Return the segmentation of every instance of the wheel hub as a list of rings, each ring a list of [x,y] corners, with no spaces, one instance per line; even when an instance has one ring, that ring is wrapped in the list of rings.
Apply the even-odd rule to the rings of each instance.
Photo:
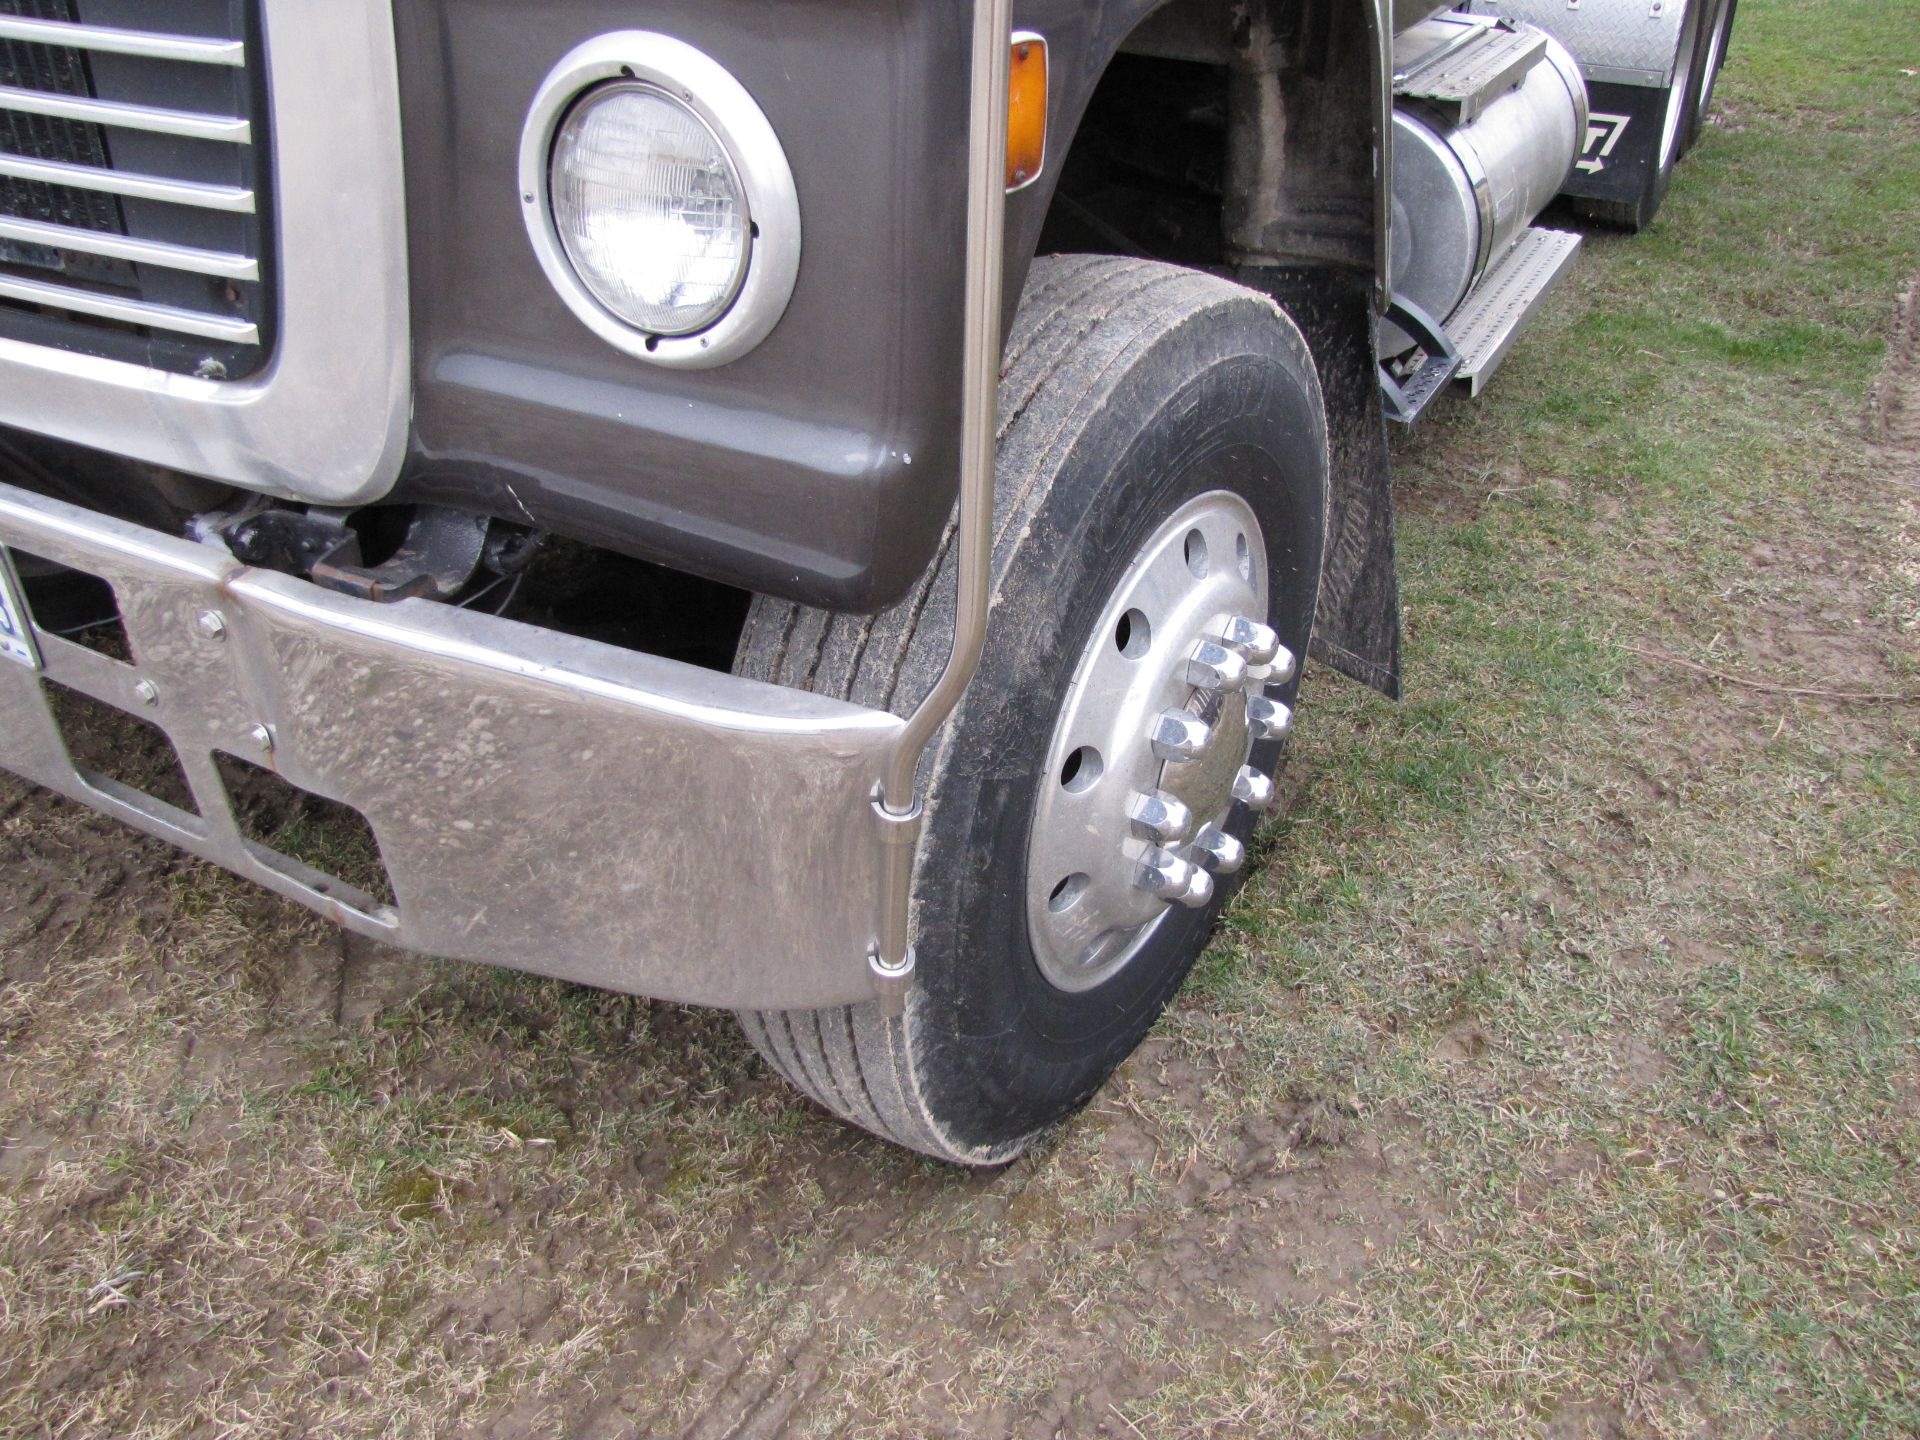
[[[1076,664],[1052,737],[1038,795],[1028,853],[1028,921],[1035,959],[1048,981],[1068,991],[1088,990],[1114,976],[1137,952],[1175,903],[1202,907],[1212,899],[1214,873],[1232,873],[1242,861],[1241,844],[1225,830],[1236,804],[1263,811],[1272,800],[1272,779],[1247,766],[1253,740],[1283,732],[1291,718],[1286,706],[1265,696],[1265,686],[1292,678],[1295,662],[1264,621],[1269,595],[1265,544],[1254,512],[1237,494],[1217,490],[1185,503],[1146,539],[1112,591]]]

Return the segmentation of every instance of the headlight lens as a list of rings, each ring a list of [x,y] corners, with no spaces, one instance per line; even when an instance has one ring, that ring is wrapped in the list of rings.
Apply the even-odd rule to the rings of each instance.
[[[584,95],[563,120],[553,144],[549,190],[555,227],[569,263],[596,299],[621,320],[644,332],[662,336],[683,336],[708,328],[729,309],[740,289],[750,258],[750,220],[743,190],[724,146],[705,122],[679,100],[650,84],[631,82],[606,85]]]

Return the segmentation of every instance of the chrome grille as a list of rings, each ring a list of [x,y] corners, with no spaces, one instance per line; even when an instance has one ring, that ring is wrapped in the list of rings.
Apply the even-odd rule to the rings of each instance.
[[[264,91],[260,83],[258,23],[252,0],[0,0],[0,336],[213,379],[241,379],[261,369],[272,337]]]

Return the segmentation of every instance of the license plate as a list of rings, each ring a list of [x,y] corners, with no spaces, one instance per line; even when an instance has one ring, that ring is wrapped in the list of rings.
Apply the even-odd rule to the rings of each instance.
[[[32,669],[40,668],[40,659],[23,601],[22,589],[10,558],[4,550],[0,550],[0,654]]]

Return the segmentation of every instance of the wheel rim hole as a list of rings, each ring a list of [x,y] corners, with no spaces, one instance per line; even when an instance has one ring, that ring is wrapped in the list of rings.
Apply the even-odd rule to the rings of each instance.
[[[1103,758],[1093,746],[1081,746],[1068,755],[1060,773],[1060,782],[1063,788],[1072,793],[1080,793],[1092,787],[1099,780],[1104,768]]]
[[[1204,536],[1197,528],[1189,531],[1185,539],[1184,550],[1185,561],[1192,574],[1197,578],[1206,578],[1210,571],[1210,565],[1207,542]]]
[[[1243,580],[1252,581],[1252,558],[1248,540],[1244,532],[1236,535],[1235,547],[1237,567]]]
[[[1061,879],[1050,894],[1048,905],[1050,912],[1059,913],[1071,908],[1086,891],[1091,881],[1086,874],[1076,872]]]
[[[1123,656],[1130,659],[1138,659],[1147,654],[1151,644],[1151,626],[1144,613],[1135,607],[1124,613],[1117,624],[1114,637],[1116,647]]]

